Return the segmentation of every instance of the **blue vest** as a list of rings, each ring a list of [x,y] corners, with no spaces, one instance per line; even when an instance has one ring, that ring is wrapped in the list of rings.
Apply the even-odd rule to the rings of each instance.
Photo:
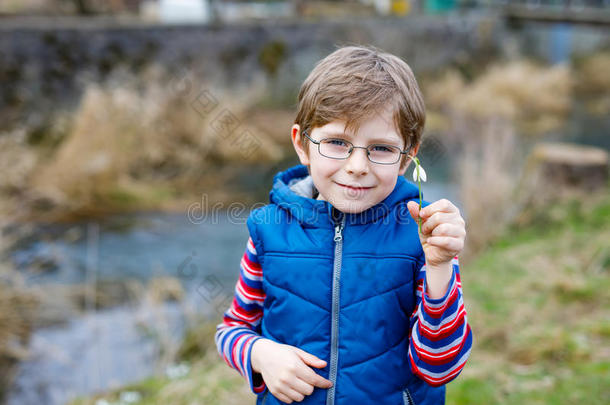
[[[323,369],[312,367],[314,371],[333,382],[333,388],[317,388],[300,403],[321,405],[416,404],[445,404],[445,388],[430,386],[411,372],[408,357],[410,318],[416,303],[416,276],[425,261],[415,222],[408,213],[407,202],[411,200],[419,201],[418,187],[399,176],[393,192],[383,201],[359,214],[344,214],[328,203],[297,194],[289,188],[290,181],[308,176],[307,167],[298,165],[276,175],[270,195],[270,204],[252,211],[247,222],[263,271],[263,288],[266,294],[261,329],[262,336],[276,342],[295,346],[326,361],[328,365]],[[283,404],[267,390],[257,396],[257,405]]]

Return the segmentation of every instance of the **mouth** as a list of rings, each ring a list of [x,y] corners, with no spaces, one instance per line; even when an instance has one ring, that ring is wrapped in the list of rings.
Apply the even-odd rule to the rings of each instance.
[[[339,183],[335,183],[342,187],[348,190],[355,191],[364,191],[374,188],[372,187],[364,187],[352,186]]]

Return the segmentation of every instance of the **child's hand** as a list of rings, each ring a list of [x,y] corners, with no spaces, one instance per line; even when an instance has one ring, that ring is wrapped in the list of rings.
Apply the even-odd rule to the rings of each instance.
[[[466,232],[465,227],[465,222],[461,216],[458,208],[449,201],[445,199],[441,199],[430,204],[422,209],[420,214],[418,202],[412,201],[408,201],[408,208],[411,215],[416,221],[421,217],[422,223],[420,237],[426,260],[427,266],[436,266],[450,262],[463,249]]]
[[[256,340],[252,348],[251,355],[252,370],[262,373],[264,382],[271,393],[277,398],[285,403],[298,402],[302,401],[306,395],[312,394],[314,387],[327,388],[332,387],[332,381],[323,378],[307,365],[322,368],[326,366],[326,362],[296,347],[284,344],[277,343],[269,339],[263,339]]]

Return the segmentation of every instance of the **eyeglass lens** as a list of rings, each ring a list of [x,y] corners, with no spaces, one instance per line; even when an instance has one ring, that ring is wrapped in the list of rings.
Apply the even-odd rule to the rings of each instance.
[[[350,156],[351,152],[353,152],[354,146],[350,142],[339,139],[334,139],[323,139],[319,144],[319,152],[323,155],[331,158],[340,159],[344,159]],[[395,163],[400,159],[401,152],[399,148],[392,145],[374,144],[367,147],[368,157],[374,163],[388,164]]]

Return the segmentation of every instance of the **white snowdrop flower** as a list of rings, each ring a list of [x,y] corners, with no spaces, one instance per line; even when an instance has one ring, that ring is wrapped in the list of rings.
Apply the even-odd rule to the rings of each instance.
[[[418,173],[419,175],[419,179],[424,182],[427,180],[426,173],[424,169],[421,165],[416,165],[416,166],[413,172],[413,179],[416,183],[418,180]]]

